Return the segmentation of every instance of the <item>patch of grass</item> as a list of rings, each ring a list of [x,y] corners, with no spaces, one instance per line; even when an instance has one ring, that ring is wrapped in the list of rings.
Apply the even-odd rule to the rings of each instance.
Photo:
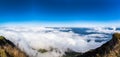
[[[48,50],[44,49],[40,49],[37,51],[43,53],[48,52]]]
[[[0,56],[3,57],[7,57],[6,52],[5,54],[5,50],[1,49],[0,50]]]
[[[2,40],[6,38],[2,36],[1,37],[0,35],[0,40]]]
[[[113,37],[115,37],[119,39],[120,39],[120,33],[115,33],[114,35],[113,33]]]

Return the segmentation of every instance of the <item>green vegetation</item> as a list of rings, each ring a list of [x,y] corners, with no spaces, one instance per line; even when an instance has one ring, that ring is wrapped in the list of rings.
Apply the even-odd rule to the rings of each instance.
[[[64,56],[63,54],[63,57],[76,57],[82,53],[72,52],[73,51],[69,52],[66,52]]]
[[[2,40],[6,38],[2,36],[1,37],[0,35],[0,40]]]
[[[49,51],[45,49],[39,49],[38,52],[45,53]]]
[[[84,53],[80,54],[82,53],[69,52],[66,52],[64,56],[62,57],[120,57],[120,33],[114,33],[112,39],[107,42],[100,47],[96,49],[88,51],[88,52]]]
[[[64,53],[66,54],[61,57],[120,57],[120,33],[114,33],[112,39],[104,44],[100,47],[96,49],[88,51],[89,52],[83,53],[79,53],[69,50],[67,50],[69,51]],[[28,57],[25,53],[21,51],[15,46],[12,46],[15,44],[11,43],[10,42],[10,41],[6,39],[5,38],[4,36],[0,36],[0,45],[1,43],[0,48],[0,57]],[[56,48],[52,48],[52,46],[50,50],[43,49],[39,49],[38,52],[43,53],[47,53],[45,52],[56,50],[57,52],[57,49]]]
[[[28,57],[26,54],[19,49],[10,41],[6,39],[5,38],[4,36],[0,36],[0,57]]]
[[[120,37],[120,33],[116,33],[112,35],[114,36],[113,37],[118,39],[119,41]]]

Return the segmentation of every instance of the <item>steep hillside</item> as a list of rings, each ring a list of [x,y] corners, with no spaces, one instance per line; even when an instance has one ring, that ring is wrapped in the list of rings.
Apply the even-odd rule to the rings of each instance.
[[[79,53],[71,51],[65,53],[67,54],[62,57],[120,57],[120,33],[116,33],[114,34],[113,35],[112,39],[104,44],[100,47],[96,49],[88,51],[89,52],[83,53]],[[0,36],[0,57],[29,57],[23,52],[19,50],[21,49],[19,49],[10,41],[6,39],[2,36]]]
[[[100,47],[94,50],[92,50],[82,54],[83,53],[70,52],[66,52],[66,55],[63,57],[120,57],[120,33],[117,33],[113,34],[113,36],[111,40],[104,44]]]
[[[10,41],[6,39],[2,36],[0,36],[0,57],[28,57],[25,53],[21,51]]]

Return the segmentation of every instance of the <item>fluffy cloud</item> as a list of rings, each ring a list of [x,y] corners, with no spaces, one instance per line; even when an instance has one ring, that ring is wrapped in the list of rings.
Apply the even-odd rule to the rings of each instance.
[[[57,29],[42,27],[0,27],[0,35],[2,35],[6,37],[6,38],[10,40],[22,50],[24,51],[32,57],[61,57],[64,53],[65,52],[69,49],[76,52],[80,52],[83,53],[92,49],[94,49],[100,46],[104,43],[106,42],[95,42],[96,36],[107,36],[103,34],[93,34],[81,36],[78,34],[71,31],[67,32],[59,31],[63,29],[64,30],[69,30],[64,28]],[[102,29],[98,29],[94,28],[94,30],[91,30],[91,31],[105,32],[109,30],[104,30],[102,31]],[[45,49],[49,51],[45,53],[38,52],[39,49]],[[90,39],[91,41],[89,42],[86,40]],[[50,52],[51,48],[53,48],[52,52],[51,50]],[[90,32],[90,31],[86,31],[89,32]]]

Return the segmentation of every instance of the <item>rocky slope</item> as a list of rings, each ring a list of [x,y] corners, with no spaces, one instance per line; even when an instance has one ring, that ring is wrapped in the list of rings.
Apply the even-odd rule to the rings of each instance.
[[[113,34],[113,35],[112,39],[104,44],[100,47],[96,49],[92,50],[82,54],[83,53],[70,52],[66,52],[66,55],[63,57],[120,57],[120,33],[117,33]]]
[[[85,53],[80,53],[70,51],[65,53],[67,54],[62,57],[120,57],[120,33],[115,33],[114,35],[113,33],[113,38],[109,41],[104,44],[100,47],[96,49],[89,51]],[[2,36],[0,36],[0,57],[28,57],[26,54],[16,47],[13,43],[6,39]]]
[[[2,36],[0,36],[0,57],[28,57],[25,53],[21,51],[10,41],[6,39]]]

